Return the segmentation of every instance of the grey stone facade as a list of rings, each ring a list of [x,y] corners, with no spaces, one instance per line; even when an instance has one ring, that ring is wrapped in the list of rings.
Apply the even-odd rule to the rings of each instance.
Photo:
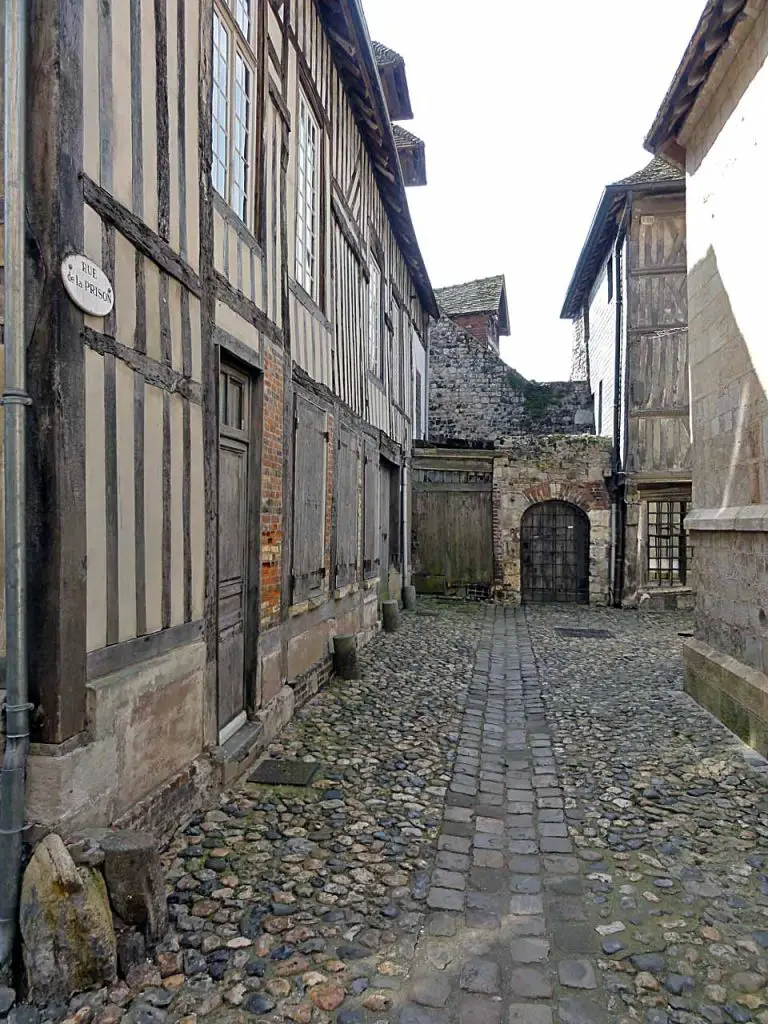
[[[429,440],[444,442],[453,440],[484,441],[517,435],[580,434],[594,432],[591,394],[587,382],[577,381],[540,384],[528,380],[507,365],[500,356],[484,347],[470,334],[447,317],[442,317],[430,330]]]

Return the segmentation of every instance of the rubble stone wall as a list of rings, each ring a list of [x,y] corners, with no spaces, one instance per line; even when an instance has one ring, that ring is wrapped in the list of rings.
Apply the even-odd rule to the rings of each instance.
[[[534,435],[591,433],[594,427],[591,395],[587,382],[559,382],[540,384],[526,379],[450,319],[443,317],[430,330],[429,436],[432,441],[447,442],[454,440],[484,441],[517,434]]]

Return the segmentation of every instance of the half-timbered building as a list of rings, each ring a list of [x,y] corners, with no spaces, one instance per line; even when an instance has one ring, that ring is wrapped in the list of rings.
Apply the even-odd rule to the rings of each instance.
[[[574,322],[574,377],[588,379],[593,398],[596,433],[612,441],[611,490],[613,508],[611,590],[613,603],[635,603],[648,600],[657,605],[690,605],[692,598],[688,547],[683,523],[691,501],[691,440],[690,436],[687,331],[685,181],[682,171],[662,159],[654,159],[647,167],[605,188],[570,282],[561,316]]]
[[[44,827],[140,820],[160,830],[197,801],[202,791],[242,769],[330,673],[332,636],[341,633],[367,638],[377,629],[381,597],[397,597],[408,574],[409,454],[414,428],[420,432],[413,367],[437,308],[408,211],[399,147],[390,121],[411,115],[402,60],[382,77],[358,0],[30,0],[29,65],[36,73],[28,104],[28,221],[29,559],[30,674],[33,726],[27,818]],[[83,254],[104,270],[114,289],[114,307],[104,318],[87,315],[66,295],[58,267],[69,253]],[[406,173],[414,181],[420,166],[411,141]]]

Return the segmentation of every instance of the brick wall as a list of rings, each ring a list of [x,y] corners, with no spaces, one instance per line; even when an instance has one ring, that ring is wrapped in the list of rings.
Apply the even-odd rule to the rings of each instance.
[[[764,113],[768,105],[768,8],[764,3],[749,5],[752,12],[737,29],[740,46],[727,49],[715,68],[680,138],[687,151],[687,199],[689,338],[693,443],[693,514],[689,522],[694,532],[697,587],[696,636],[721,652],[764,672],[768,667],[768,572],[768,533],[764,530],[765,517],[750,522],[748,533],[738,527],[737,509],[768,504],[768,347],[765,328],[765,272],[759,252],[768,231],[768,211],[762,197],[768,174],[768,132]],[[716,531],[697,529],[697,523],[706,521],[708,510],[717,510],[723,521]]]
[[[265,339],[264,346],[263,435],[262,443],[261,502],[261,550],[262,556],[261,579],[261,625],[264,630],[279,622],[281,598],[281,573],[283,542],[282,521],[283,487],[283,462],[285,455],[283,413],[284,391],[284,367],[282,350]]]
[[[522,434],[576,434],[592,432],[591,400],[587,383],[565,382],[539,384],[527,380],[450,319],[444,317],[430,329],[429,436],[431,440],[443,441],[458,440],[478,441]]]
[[[499,349],[499,339],[494,319],[487,313],[475,313],[463,315],[454,315],[451,319],[483,345],[493,348],[497,353]]]

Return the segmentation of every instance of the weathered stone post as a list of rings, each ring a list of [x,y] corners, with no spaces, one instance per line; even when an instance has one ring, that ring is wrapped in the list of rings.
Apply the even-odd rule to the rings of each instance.
[[[382,623],[384,631],[390,633],[398,630],[400,623],[400,619],[398,602],[394,600],[382,601]]]
[[[334,672],[342,679],[348,680],[361,678],[357,656],[356,635],[338,635],[333,637],[334,656],[333,654]]]
[[[416,588],[412,585],[405,585],[402,589],[403,608],[407,611],[411,611],[415,609],[416,603]]]

